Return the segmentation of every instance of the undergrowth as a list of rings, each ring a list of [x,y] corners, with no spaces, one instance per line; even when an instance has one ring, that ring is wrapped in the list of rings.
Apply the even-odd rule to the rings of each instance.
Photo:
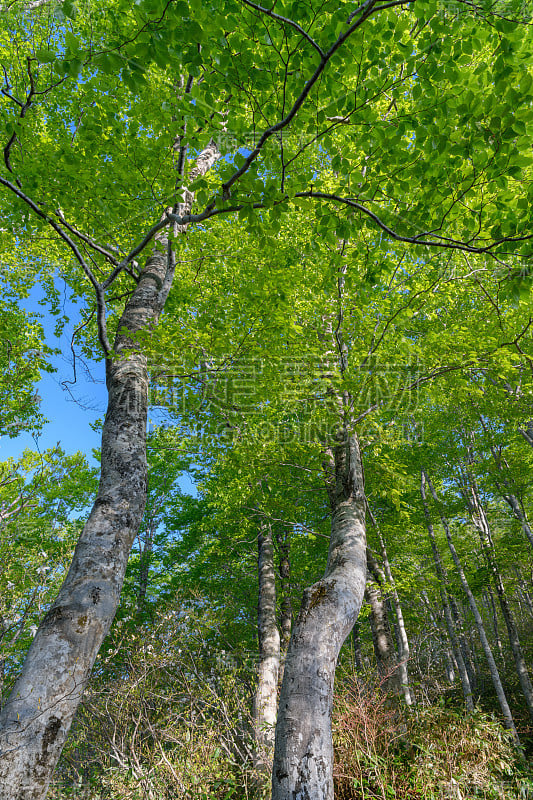
[[[461,709],[449,709],[440,704],[413,709],[407,714],[382,693],[361,683],[356,679],[345,677],[336,697],[334,719],[335,767],[336,800],[389,800],[396,797],[411,800],[439,800],[446,798],[461,800],[533,798],[533,776],[525,761],[515,749],[508,734],[493,716],[478,709],[469,716]]]
[[[174,618],[166,616],[151,632],[109,642],[108,655],[103,655],[79,711],[50,792],[50,800],[256,800],[269,800],[269,777],[255,772],[251,713],[254,667],[227,656],[215,658],[201,630],[201,620],[196,621],[194,639]],[[336,800],[506,800],[533,800],[533,777],[498,720],[482,709],[467,717],[460,705],[448,708],[438,701],[424,704],[406,713],[405,707],[376,687],[341,669],[337,680],[333,719]]]

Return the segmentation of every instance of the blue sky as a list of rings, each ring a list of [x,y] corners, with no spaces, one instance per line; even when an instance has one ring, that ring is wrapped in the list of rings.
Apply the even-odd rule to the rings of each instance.
[[[71,383],[74,379],[71,339],[73,331],[81,321],[81,308],[66,300],[61,310],[70,320],[59,339],[54,333],[56,320],[39,301],[42,297],[42,289],[35,286],[28,299],[21,301],[21,306],[32,312],[40,314],[46,342],[50,347],[60,349],[60,354],[50,359],[56,371],[52,373],[45,373],[36,388],[41,399],[41,412],[47,420],[38,439],[34,439],[30,434],[23,434],[13,439],[6,436],[0,437],[0,461],[19,457],[26,448],[44,450],[59,444],[68,453],[82,451],[91,463],[96,464],[92,456],[92,450],[100,447],[100,432],[90,426],[104,417],[107,403],[104,363],[76,358],[76,383]],[[184,475],[180,482],[182,490],[196,494],[196,488],[188,476]]]
[[[39,438],[35,440],[30,434],[23,434],[13,439],[6,436],[0,437],[0,460],[20,456],[25,448],[44,450],[55,445],[59,442],[66,452],[71,453],[81,450],[91,459],[92,449],[99,447],[100,435],[89,426],[105,414],[106,398],[103,363],[77,361],[77,383],[63,385],[64,381],[73,381],[73,363],[70,345],[73,330],[81,321],[80,310],[73,304],[68,302],[62,310],[70,319],[60,338],[55,336],[54,331],[56,320],[39,301],[42,296],[42,288],[34,287],[29,298],[21,301],[21,306],[32,312],[42,315],[41,322],[44,329],[46,345],[61,349],[61,354],[52,357],[51,362],[57,372],[44,374],[36,388],[42,400],[41,410],[47,421]]]

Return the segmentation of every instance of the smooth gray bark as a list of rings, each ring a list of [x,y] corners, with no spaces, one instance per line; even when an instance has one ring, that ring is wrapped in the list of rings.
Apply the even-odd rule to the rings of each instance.
[[[345,433],[336,446],[334,456],[335,484],[330,489],[331,514],[331,535],[326,570],[322,579],[305,590],[300,611],[294,624],[287,654],[278,712],[272,786],[272,800],[333,800],[333,749],[331,723],[335,668],[340,648],[351,630],[360,610],[366,582],[365,500],[362,466],[357,435]]]
[[[502,490],[500,489],[502,496],[509,505],[515,517],[519,522],[524,533],[528,539],[531,546],[533,547],[533,533],[532,531],[524,509],[520,501],[517,496],[508,491]]]
[[[518,581],[518,587],[530,615],[533,616],[533,600],[529,592],[528,585],[526,581],[524,580],[521,569],[516,563],[513,567]]]
[[[533,420],[531,420],[526,423],[526,429],[519,429],[519,431],[530,446],[533,447]]]
[[[149,331],[157,322],[172,284],[174,260],[168,243],[162,234],[158,247],[149,259],[123,312],[114,344],[114,358],[105,360],[108,405],[102,433],[101,474],[97,497],[77,544],[67,576],[55,601],[43,620],[31,644],[19,677],[0,715],[0,800],[42,800],[46,795],[49,784],[101,644],[109,629],[117,609],[129,553],[142,520],[147,492],[146,428],[148,395],[147,361],[134,338],[139,331]],[[211,143],[200,155],[190,175],[191,180],[207,171],[219,156],[215,144]],[[184,203],[176,207],[183,213],[190,207],[192,196],[186,191]]]
[[[391,614],[390,603],[383,590],[386,583],[386,576],[371,550],[367,546],[367,558],[368,572],[373,579],[367,579],[365,594],[370,606],[370,620],[374,649],[380,674],[385,690],[395,695],[403,694],[403,689],[399,662],[390,622]]]
[[[274,562],[274,549],[270,523],[262,522],[258,536],[258,631],[259,651],[258,682],[254,702],[254,723],[256,747],[255,766],[262,770],[269,770],[272,760],[272,752],[277,712],[278,677],[280,662],[280,636],[276,619],[276,586]]]
[[[450,551],[461,582],[462,587],[467,597],[475,622],[489,668],[493,684],[497,695],[505,726],[511,733],[516,745],[520,747],[520,742],[496,663],[488,640],[483,621],[473,594],[468,583],[463,567],[453,541],[447,520],[440,509],[440,504],[435,490],[426,472],[427,485],[438,508]]]
[[[503,652],[502,643],[500,635],[496,607],[492,590],[492,587],[488,586],[486,592],[486,604],[487,610],[492,621],[496,643],[501,660],[503,658]]]
[[[432,625],[441,643],[444,656],[446,678],[451,685],[455,684],[456,673],[459,671],[454,651],[451,645],[451,638],[449,629],[445,619],[444,608],[438,608],[435,612],[432,608],[427,592],[423,591],[421,595],[422,600]],[[441,622],[444,618],[444,623]]]
[[[476,689],[477,681],[477,676],[475,662],[474,650],[469,643],[466,633],[464,622],[465,616],[459,608],[459,604],[453,594],[449,594],[449,599],[453,622],[462,657],[467,671],[472,690]]]

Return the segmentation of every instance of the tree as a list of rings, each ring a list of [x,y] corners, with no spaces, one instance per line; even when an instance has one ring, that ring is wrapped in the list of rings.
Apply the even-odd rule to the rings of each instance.
[[[0,704],[16,676],[25,652],[43,614],[54,597],[65,574],[65,566],[71,557],[73,545],[80,530],[80,520],[95,489],[95,468],[89,468],[81,452],[69,457],[58,447],[39,453],[34,453],[28,450],[17,460],[11,459],[0,466]]]
[[[448,12],[432,2],[367,2],[357,8],[332,2],[306,7],[286,3],[271,11],[248,0],[223,5],[145,0],[133,5],[117,0],[95,9],[72,3],[36,3],[5,9],[2,54],[5,69],[3,213],[14,229],[3,248],[12,251],[23,239],[26,252],[52,260],[74,292],[86,298],[86,348],[99,349],[105,365],[109,402],[102,434],[101,481],[96,501],[81,535],[64,585],[33,640],[22,673],[0,717],[2,798],[43,798],[97,653],[117,607],[128,555],[141,522],[146,496],[147,343],[155,332],[171,291],[179,295],[189,245],[217,218],[240,218],[265,246],[274,243],[282,215],[316,207],[316,231],[334,252],[340,239],[369,249],[368,281],[384,259],[393,272],[406,244],[413,247],[408,270],[426,260],[441,279],[459,252],[512,276],[529,255],[527,172],[531,158],[523,140],[530,115],[530,77],[522,59],[529,45],[517,10],[504,15],[461,3]],[[286,745],[291,768],[275,767],[276,798],[299,792],[331,797],[331,734],[328,727],[336,655],[356,616],[364,587],[365,557],[363,476],[359,448],[349,408],[332,449],[334,466],[332,539],[325,578],[307,592],[286,659],[278,735]],[[317,671],[310,652],[319,620],[326,626],[319,653],[328,670],[319,704],[314,683],[303,689],[303,674]],[[315,724],[318,705],[325,724],[302,771],[298,740]],[[418,295],[408,274],[406,286],[413,300]]]

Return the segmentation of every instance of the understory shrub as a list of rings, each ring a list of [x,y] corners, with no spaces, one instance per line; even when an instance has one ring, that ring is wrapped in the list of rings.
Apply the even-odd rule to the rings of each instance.
[[[448,798],[467,800],[478,798],[509,800],[533,797],[533,778],[500,722],[491,715],[479,710],[468,716],[461,710],[448,709],[441,704],[412,709],[408,714],[379,689],[346,676],[338,684],[334,715],[335,770],[336,800],[387,800],[394,798],[409,800],[434,800]]]

